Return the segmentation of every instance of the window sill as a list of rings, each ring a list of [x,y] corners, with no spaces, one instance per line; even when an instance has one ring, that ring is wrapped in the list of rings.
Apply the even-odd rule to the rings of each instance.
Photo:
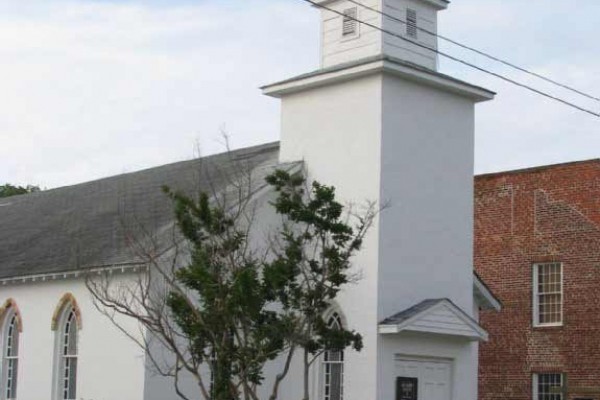
[[[549,330],[555,329],[559,329],[564,327],[564,323],[559,323],[555,324],[541,324],[535,325],[535,324],[531,327],[534,329],[551,329]]]

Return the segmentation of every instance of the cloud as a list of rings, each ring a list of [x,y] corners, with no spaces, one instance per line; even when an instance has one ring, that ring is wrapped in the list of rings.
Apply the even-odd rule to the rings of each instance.
[[[276,140],[278,136],[278,103],[260,94],[259,85],[316,67],[317,37],[308,27],[316,26],[315,14],[295,3],[248,1],[244,8],[212,3],[183,4],[166,8],[165,4],[71,2],[38,2],[40,8],[0,5],[0,55],[4,61],[0,66],[0,76],[5,77],[0,104],[0,182],[34,183],[49,187],[58,186],[188,158],[194,154],[195,143],[199,142],[204,153],[223,150],[219,131],[224,124],[229,130],[235,147]],[[286,35],[271,35],[275,31],[284,31]]]
[[[261,95],[258,86],[317,68],[318,58],[318,13],[299,0],[148,1],[134,0],[111,1],[35,0],[24,2],[0,0],[0,75],[3,81],[0,102],[0,181],[56,187],[193,157],[197,141],[205,154],[223,150],[218,131],[225,125],[236,148],[279,139],[279,102]],[[600,12],[600,2],[578,2],[577,9],[565,1],[479,0],[455,1],[442,15],[440,32],[592,92],[600,93],[600,82],[596,73],[600,66],[596,38],[600,32],[594,17]],[[442,71],[498,91],[498,99],[477,107],[476,168],[480,172],[595,157],[599,147],[598,120],[461,66],[442,61]],[[491,67],[487,61],[454,48],[443,47],[464,58]],[[599,106],[542,84],[547,89],[593,108]],[[534,83],[528,78],[497,66],[498,70],[524,82]]]
[[[455,1],[442,18],[442,29],[446,35],[561,82],[600,97],[600,77],[596,72],[600,67],[600,55],[594,50],[597,46],[595,38],[600,32],[596,16],[600,14],[600,2],[579,2],[576,11],[570,2],[537,0],[525,2],[517,0],[465,0],[460,3]],[[442,59],[442,67],[445,71],[462,79],[492,89],[498,93],[496,100],[478,106],[476,122],[476,172],[480,173],[600,157],[600,137],[598,133],[599,119],[484,74]],[[560,88],[449,45],[443,45],[443,49],[468,61],[491,69],[519,82],[527,84],[596,112],[600,112],[600,104]]]

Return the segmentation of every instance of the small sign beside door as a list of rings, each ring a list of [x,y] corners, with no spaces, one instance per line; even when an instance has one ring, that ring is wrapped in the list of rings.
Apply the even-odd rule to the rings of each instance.
[[[418,400],[418,378],[398,377],[396,381],[396,400]]]

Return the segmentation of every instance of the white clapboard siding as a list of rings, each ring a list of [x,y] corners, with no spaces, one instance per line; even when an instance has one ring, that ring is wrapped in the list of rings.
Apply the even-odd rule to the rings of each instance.
[[[431,32],[437,32],[437,12],[429,7],[427,7],[425,3],[405,0],[387,0],[384,4],[384,12],[393,18],[385,18],[383,24],[385,30],[398,33],[403,37],[411,40],[419,44],[433,49],[437,49],[437,38],[420,30],[421,28]],[[383,48],[385,53],[398,58],[434,69],[437,67],[437,57],[436,53],[392,35],[384,35],[384,41]],[[406,33],[406,24],[398,21],[398,20],[406,22],[407,8],[416,11],[417,17],[417,38],[409,37]]]
[[[425,331],[461,335],[470,335],[473,331],[471,327],[469,326],[453,312],[446,308],[438,308],[418,319],[405,328],[406,330]]]
[[[321,39],[322,47],[322,61],[323,67],[326,67],[367,57],[374,56],[381,53],[382,44],[381,41],[381,32],[374,28],[358,23],[356,35],[343,36],[343,18],[339,15],[330,11],[325,10],[322,14],[322,35]],[[357,12],[357,19],[379,27],[381,26],[381,18],[379,14],[375,12],[355,5],[349,2],[339,2],[327,6],[342,13],[347,9],[355,7]],[[379,0],[368,0],[361,3],[373,8],[380,9]]]

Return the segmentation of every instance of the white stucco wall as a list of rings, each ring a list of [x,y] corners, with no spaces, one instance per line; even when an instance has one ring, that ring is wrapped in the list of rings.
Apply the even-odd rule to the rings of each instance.
[[[463,97],[386,74],[383,87],[383,114],[381,189],[381,198],[390,205],[382,214],[380,232],[379,318],[384,318],[428,298],[448,298],[469,314],[473,306],[473,200],[474,106],[472,101]]]
[[[477,382],[477,376],[473,374],[471,367],[474,348],[471,343],[466,340],[445,336],[410,333],[403,333],[395,335],[384,335],[381,341],[379,362],[380,374],[380,381],[387,384],[381,384],[377,399],[395,399],[395,384],[396,372],[395,359],[397,355],[418,359],[446,359],[450,361],[452,368],[452,400],[476,400],[476,394],[472,388],[473,381]]]
[[[3,302],[10,298],[14,299],[22,315],[23,331],[20,338],[18,400],[51,400],[55,342],[55,332],[51,330],[52,316],[63,295],[69,292],[74,296],[81,311],[82,326],[79,332],[79,348],[77,390],[77,398],[83,400],[142,400],[144,379],[144,353],[136,346],[95,309],[83,280],[81,278],[7,285],[0,287],[0,301]],[[131,321],[121,320],[135,332],[135,326]],[[131,279],[131,276],[121,275],[122,280]]]
[[[282,161],[304,160],[310,178],[336,187],[339,198],[347,202],[362,203],[367,200],[377,201],[379,197],[380,158],[381,104],[382,92],[381,77],[374,75],[346,82],[286,96],[282,103],[282,121],[280,157]],[[377,220],[364,243],[363,249],[353,262],[361,275],[359,283],[348,286],[338,299],[350,329],[355,329],[363,335],[365,348],[361,353],[347,352],[345,371],[345,400],[372,399],[376,385],[377,339],[377,295],[378,225]],[[289,398],[297,398],[290,392]]]
[[[474,121],[474,101],[462,95],[386,72],[375,72],[371,75],[282,95],[282,126],[281,161],[305,160],[310,177],[337,187],[342,198],[348,201],[374,200],[389,205],[380,216],[356,262],[363,274],[359,285],[348,288],[340,297],[340,304],[351,327],[365,335],[365,347],[359,355],[350,355],[346,361],[345,392],[348,399],[391,398],[394,388],[394,373],[388,364],[395,354],[452,358],[455,400],[475,400],[477,391],[477,345],[464,339],[431,335],[383,337],[375,333],[378,322],[425,299],[447,297],[469,314],[473,311],[472,248],[473,207],[472,200]]]
[[[471,313],[473,308],[473,186],[474,140],[474,104],[472,100],[435,88],[387,75],[384,79],[383,92],[383,111],[381,199],[391,205],[382,215],[380,229],[379,281],[378,315],[381,320],[428,298],[448,298],[466,312]],[[477,344],[467,342],[458,347],[453,341],[440,341],[435,348],[443,348],[445,352],[454,352],[455,384],[455,399],[477,399]],[[382,371],[379,382],[381,398],[385,398],[393,384],[386,372],[385,362],[382,358]],[[391,350],[389,340],[381,342],[381,354],[386,356]],[[396,345],[404,340],[395,340]]]

